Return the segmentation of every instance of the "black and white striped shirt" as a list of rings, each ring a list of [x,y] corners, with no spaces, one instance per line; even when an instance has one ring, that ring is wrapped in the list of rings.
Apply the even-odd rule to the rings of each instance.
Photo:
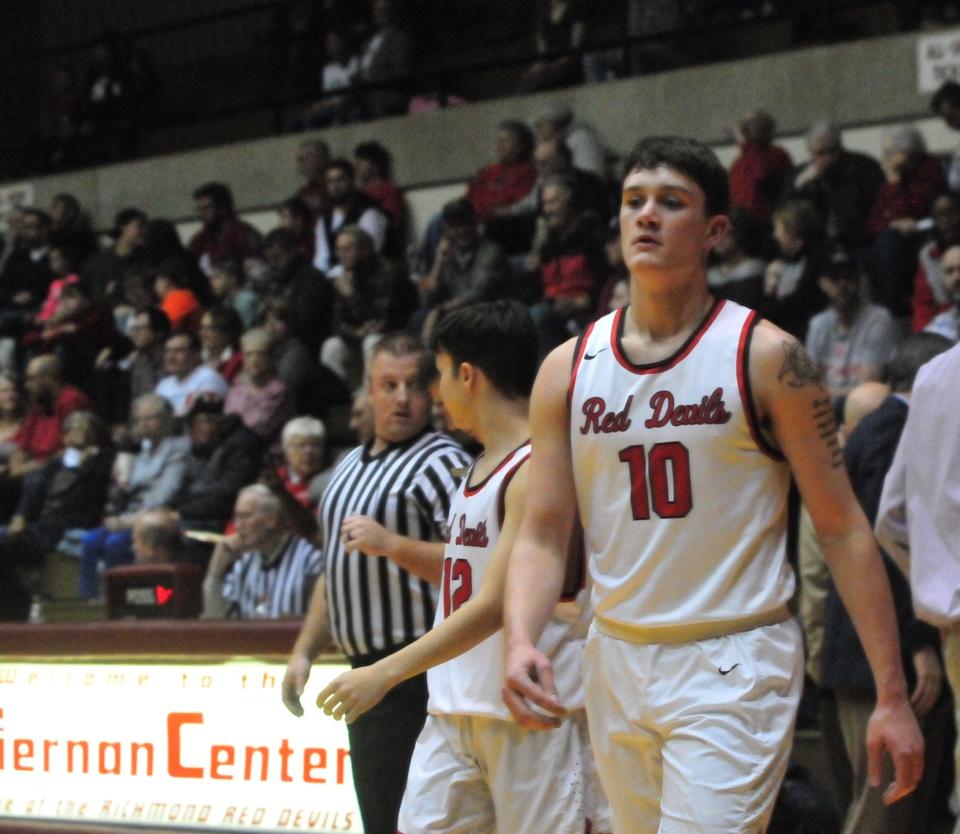
[[[428,630],[433,621],[436,604],[436,589],[429,583],[409,573],[387,558],[345,552],[340,534],[343,521],[353,514],[368,516],[395,533],[422,541],[440,541],[444,537],[451,498],[470,459],[461,447],[446,435],[426,431],[403,443],[393,445],[374,457],[370,455],[371,443],[350,451],[336,468],[321,500],[319,517],[323,530],[328,613],[333,640],[349,658],[391,650],[414,640]]]
[[[284,543],[281,555],[267,567],[259,550],[246,552],[234,564],[224,580],[222,593],[230,614],[242,619],[300,617],[305,616],[316,580],[323,570],[323,554],[310,541],[292,536]]]

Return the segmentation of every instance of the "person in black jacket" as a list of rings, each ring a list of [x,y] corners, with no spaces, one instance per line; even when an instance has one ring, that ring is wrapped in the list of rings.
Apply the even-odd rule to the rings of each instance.
[[[180,489],[169,506],[179,514],[181,526],[188,531],[222,532],[232,515],[234,501],[241,488],[256,481],[262,463],[263,441],[256,434],[245,427],[238,415],[223,415],[223,400],[215,396],[203,395],[195,400],[186,417],[188,430],[192,444],[185,475]]]
[[[262,245],[263,256],[271,272],[274,286],[272,296],[288,301],[290,316],[290,332],[306,346],[315,360],[323,341],[331,335],[333,323],[334,293],[332,282],[307,261],[301,250],[301,242],[293,231],[283,228],[278,228],[271,231],[265,238]]]
[[[101,421],[90,411],[75,411],[64,422],[64,451],[56,455],[24,479],[24,488],[17,508],[8,525],[0,531],[0,559],[19,573],[28,587],[36,584],[44,556],[54,551],[68,529],[96,527],[102,518],[109,486],[114,454],[103,442],[105,434]]]
[[[935,804],[931,800],[946,749],[944,741],[950,716],[949,695],[944,686],[938,630],[915,619],[907,580],[884,553],[884,562],[893,594],[901,642],[904,670],[911,693],[911,701],[924,733],[926,746],[925,775],[914,793],[891,806],[884,806],[880,791],[869,787],[867,780],[866,726],[877,697],[866,656],[837,590],[831,586],[826,600],[820,686],[834,693],[843,749],[835,752],[846,757],[852,767],[852,796],[843,831],[876,834],[928,831]],[[864,417],[851,433],[844,447],[844,457],[853,488],[871,525],[875,522],[885,475],[891,463],[907,416],[910,389],[919,366],[951,346],[951,342],[935,334],[921,333],[907,337],[888,367],[892,393],[876,410]]]

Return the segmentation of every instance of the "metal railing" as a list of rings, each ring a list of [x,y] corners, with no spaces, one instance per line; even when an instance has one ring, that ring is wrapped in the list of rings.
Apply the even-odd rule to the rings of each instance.
[[[442,108],[454,94],[474,100],[511,94],[524,68],[538,58],[587,57],[597,80],[740,57],[735,45],[749,41],[749,55],[870,34],[863,23],[885,16],[889,32],[911,26],[914,3],[855,0],[672,0],[663,4],[670,12],[663,26],[637,20],[628,1],[597,0],[593,31],[581,50],[560,50],[539,57],[534,47],[532,17],[514,14],[512,27],[497,41],[495,24],[465,45],[456,31],[464,21],[443,17],[452,7],[443,0],[415,0],[408,4],[408,16],[420,22],[411,27],[417,56],[410,73],[380,85],[357,85],[350,92],[359,99],[377,90],[396,89],[407,95],[428,94]],[[302,129],[302,113],[311,102],[324,98],[318,86],[320,44],[308,43],[310,32],[297,31],[290,20],[290,0],[274,0],[121,32],[123,39],[157,69],[158,92],[140,103],[128,114],[130,146],[112,150],[112,156],[147,155]],[[50,170],[98,164],[109,159],[80,153],[58,165],[43,157],[49,146],[51,107],[58,102],[46,85],[57,67],[86,62],[99,41],[86,38],[49,48],[8,49],[0,61],[0,101],[4,100],[5,123],[0,140],[0,174],[5,178]],[[530,11],[532,0],[490,0],[473,8],[509,6]],[[764,32],[780,33],[764,40]]]

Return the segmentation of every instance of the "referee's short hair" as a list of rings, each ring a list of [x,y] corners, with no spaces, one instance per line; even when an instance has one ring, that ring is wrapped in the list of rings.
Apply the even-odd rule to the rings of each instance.
[[[501,394],[511,399],[529,397],[538,367],[538,339],[536,329],[528,308],[514,299],[469,304],[455,308],[440,319],[434,330],[431,345],[434,351],[448,353],[456,365],[466,362],[476,366],[483,372]]]
[[[401,357],[420,353],[425,350],[425,346],[419,337],[407,332],[399,331],[384,335],[374,346],[371,358],[371,364],[375,357],[381,353],[387,353],[395,357]]]

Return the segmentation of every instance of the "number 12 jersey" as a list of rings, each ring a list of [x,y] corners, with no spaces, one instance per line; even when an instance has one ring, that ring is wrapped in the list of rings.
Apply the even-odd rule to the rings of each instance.
[[[480,587],[498,541],[503,522],[505,495],[510,480],[529,457],[531,448],[529,442],[512,452],[481,482],[470,486],[473,469],[466,475],[452,501],[444,556],[440,595],[435,621],[436,626],[468,601]],[[433,714],[477,715],[513,721],[502,700],[501,689],[504,677],[503,660],[504,649],[502,629],[468,651],[428,671],[429,712]],[[582,588],[576,600],[559,603],[537,646],[553,661],[560,700],[569,709],[582,708],[581,660],[588,613],[585,609],[586,593]]]

